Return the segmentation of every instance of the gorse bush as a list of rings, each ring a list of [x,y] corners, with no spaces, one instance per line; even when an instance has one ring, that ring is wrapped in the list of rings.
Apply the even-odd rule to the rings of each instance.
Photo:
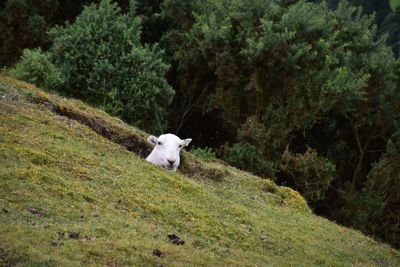
[[[64,26],[58,26],[49,31],[54,43],[51,49],[55,64],[63,75],[64,82],[61,87],[62,92],[71,96],[84,99],[89,102],[99,106],[111,114],[117,115],[128,122],[133,123],[146,130],[160,133],[166,127],[165,116],[165,110],[171,101],[174,93],[173,89],[168,84],[164,77],[169,66],[162,61],[162,51],[156,46],[144,46],[140,43],[141,27],[140,19],[135,16],[135,2],[131,1],[131,8],[127,14],[122,14],[117,4],[107,0],[103,0],[97,5],[93,4],[85,7],[83,11],[72,24],[68,23]]]
[[[68,20],[73,20],[81,11],[84,5],[97,0],[48,0],[44,1],[40,0],[5,0],[0,2],[0,67],[7,66],[13,66],[21,55],[24,49],[31,49],[39,47],[46,50],[51,46],[51,39],[48,32],[55,24],[61,24]]]
[[[42,1],[28,0],[9,0],[0,2],[0,66],[12,65],[22,53],[24,48],[30,48],[48,46],[50,39],[46,32],[49,28],[47,20],[51,18],[54,14],[52,14],[57,1],[55,0]]]
[[[231,164],[263,176],[270,176],[274,174],[270,166],[279,166],[285,149],[289,145],[293,153],[277,174],[278,182],[292,185],[301,191],[320,212],[344,224],[355,225],[356,207],[349,205],[352,200],[361,196],[366,189],[367,183],[384,159],[387,141],[393,133],[393,122],[400,110],[400,95],[398,75],[399,66],[390,48],[385,45],[386,39],[378,36],[374,17],[364,15],[361,9],[348,5],[342,0],[334,11],[325,4],[299,0],[287,1],[267,1],[263,0],[241,1],[195,1],[183,3],[177,0],[167,0],[162,3],[161,15],[164,24],[170,26],[161,39],[161,43],[175,64],[173,71],[177,78],[173,79],[178,96],[175,100],[170,124],[202,136],[204,126],[193,123],[191,118],[197,116],[199,110],[206,116],[212,114],[217,126],[214,132],[222,132],[228,137],[235,133],[228,141],[230,145],[223,156]],[[385,207],[386,214],[396,212],[395,204]],[[400,226],[394,224],[395,231],[390,231],[399,238]],[[380,222],[376,219],[369,222],[377,228]],[[380,198],[387,202],[389,196],[383,194]],[[312,147],[314,152],[306,152],[308,147]],[[373,211],[366,211],[376,218]],[[292,176],[288,172],[297,173]]]
[[[291,181],[295,184],[291,186],[299,191],[305,198],[311,202],[316,202],[324,199],[324,195],[332,181],[334,180],[335,170],[335,165],[325,158],[319,157],[315,150],[308,148],[304,154],[292,154],[287,147],[283,155],[279,166],[280,172],[280,176],[286,176],[285,181]]]
[[[398,59],[400,56],[400,7],[398,6],[395,11],[389,14],[385,19],[382,24],[380,28],[380,34],[388,34],[388,44],[390,44],[391,45],[394,52]],[[400,4],[400,2],[397,3]]]
[[[386,152],[381,157],[378,161],[374,163],[372,168],[367,177],[367,179],[361,193],[355,197],[352,195],[346,195],[345,197],[354,198],[346,202],[347,205],[342,208],[339,213],[342,216],[352,220],[352,225],[369,233],[372,233],[382,237],[386,240],[400,248],[400,231],[399,227],[400,215],[398,211],[400,207],[400,195],[399,191],[400,185],[400,132],[397,126],[398,130],[392,135],[387,144]],[[352,212],[355,214],[348,214]]]
[[[203,148],[197,147],[190,150],[190,152],[196,156],[199,157],[203,159],[211,159],[216,158],[216,154],[211,148],[207,147]]]
[[[225,160],[232,165],[237,167],[243,170],[250,170],[254,173],[258,175],[262,175],[270,177],[275,180],[277,169],[274,163],[267,160],[263,157],[259,149],[255,146],[251,144],[245,143],[235,143],[232,147],[228,147],[224,157]]]
[[[50,89],[54,89],[58,87],[62,83],[61,74],[57,67],[52,63],[50,54],[39,49],[32,49],[34,50],[25,49],[20,59],[16,65],[15,68],[10,71],[10,74],[18,78],[37,85],[42,88]]]

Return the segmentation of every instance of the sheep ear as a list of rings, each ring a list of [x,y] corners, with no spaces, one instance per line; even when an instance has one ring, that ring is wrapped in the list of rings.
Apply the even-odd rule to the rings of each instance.
[[[150,135],[147,140],[149,143],[153,145],[157,145],[158,139],[156,136]]]
[[[189,145],[189,143],[193,140],[189,138],[188,139],[184,139],[182,145],[185,147]]]

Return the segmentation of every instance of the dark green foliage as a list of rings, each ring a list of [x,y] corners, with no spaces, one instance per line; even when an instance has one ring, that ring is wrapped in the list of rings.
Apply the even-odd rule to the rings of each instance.
[[[197,157],[204,159],[211,159],[216,158],[216,154],[215,153],[212,149],[208,147],[202,148],[197,147],[190,150],[190,152],[196,156]]]
[[[34,49],[32,50],[26,49],[14,69],[9,72],[14,76],[18,78],[37,85],[42,88],[50,89],[54,89],[59,86],[62,82],[61,78],[61,74],[54,64],[52,62],[50,58],[50,54],[42,51],[41,49]]]
[[[146,1],[137,1],[137,12],[140,16],[142,20],[143,31],[141,36],[142,42],[147,43],[152,43],[159,42],[163,33],[168,29],[168,25],[163,22],[160,17],[161,16],[155,15],[160,12],[161,2],[162,4],[163,0],[150,0]]]
[[[51,44],[51,40],[48,34],[48,30],[55,24],[60,24],[72,19],[80,13],[82,6],[95,0],[48,0],[44,1],[40,0],[7,0],[0,3],[0,66],[10,66],[14,64],[25,48],[31,48],[40,47],[46,50]]]
[[[62,86],[62,92],[75,97],[82,98],[93,104],[98,105],[112,114],[118,115],[126,121],[131,122],[149,131],[160,132],[165,128],[165,109],[172,99],[174,92],[163,77],[169,66],[162,61],[162,51],[156,46],[144,46],[140,43],[141,27],[140,20],[135,16],[134,1],[128,14],[123,14],[116,4],[106,0],[97,5],[91,5],[86,7],[73,24],[68,23],[62,27],[58,26],[51,30],[54,43],[51,51],[54,56],[55,62],[63,75],[64,82]]]
[[[377,25],[380,25],[385,18],[390,12],[391,10],[389,0],[347,0],[348,3],[354,6],[358,6],[362,7],[364,13],[369,15],[374,14],[375,14],[375,18]],[[327,0],[326,2],[331,9],[335,9],[338,7],[340,0]],[[311,2],[324,2],[321,0],[308,0]]]
[[[371,220],[365,221],[363,226],[367,228],[367,231],[381,236],[386,240],[394,244],[398,247],[400,246],[400,231],[399,226],[400,216],[399,212],[400,206],[400,196],[399,192],[400,184],[400,141],[398,134],[393,141],[389,141],[386,152],[374,166],[368,176],[368,179],[364,189],[365,195],[372,195],[374,196],[373,200],[379,204],[379,208],[370,217]]]
[[[319,157],[316,151],[310,148],[303,154],[291,154],[287,146],[287,148],[282,156],[281,162],[279,166],[280,172],[280,176],[286,176],[285,180],[294,182],[294,188],[300,192],[307,199],[311,202],[317,202],[323,200],[325,197],[325,193],[334,179],[335,177],[335,165],[325,158]]]
[[[391,45],[397,57],[399,57],[400,55],[400,8],[397,8],[396,11],[388,15],[383,22],[380,29],[381,34],[388,34],[388,44]]]
[[[339,214],[342,216],[346,216],[350,217],[355,227],[362,229],[366,232],[375,234],[383,238],[398,247],[400,246],[400,230],[399,226],[400,216],[400,190],[400,131],[397,131],[388,142],[386,151],[377,162],[373,165],[372,169],[369,173],[361,194],[356,197],[352,196],[347,196],[355,198],[353,201],[346,201],[350,207],[345,207],[341,212],[351,211],[355,213],[350,216],[350,214]]]
[[[253,145],[246,143],[236,143],[231,147],[227,149],[226,156],[223,158],[230,164],[239,168],[243,170],[250,170],[254,173],[260,175],[264,175],[270,177],[274,180],[277,170],[275,163],[265,160],[257,147]]]
[[[235,138],[230,140],[231,147],[226,148],[224,158],[232,164],[263,176],[270,176],[276,173],[269,168],[280,163],[284,149],[289,144],[293,153],[281,172],[297,172],[295,176],[279,175],[280,182],[294,184],[323,213],[351,226],[355,215],[353,207],[347,204],[353,200],[347,197],[361,194],[372,163],[379,159],[393,130],[393,122],[400,109],[400,94],[398,84],[398,65],[384,38],[378,38],[373,16],[363,16],[362,9],[348,5],[343,0],[334,11],[322,3],[317,4],[304,1],[288,1],[278,5],[275,1],[199,1],[185,2],[170,0],[164,1],[161,15],[170,29],[163,37],[163,46],[171,52],[174,77],[173,82],[178,93],[174,103],[171,123],[178,132],[186,126],[201,136],[204,125],[191,123],[191,118],[200,111],[204,114],[218,114],[219,126],[215,132],[236,132]],[[304,185],[309,176],[317,182],[312,186]],[[336,216],[338,210],[343,210],[351,216]],[[303,154],[307,147],[312,147],[316,151]],[[318,167],[311,166],[312,162],[317,162]]]
[[[22,48],[32,48],[38,46],[44,46],[48,45],[50,40],[46,33],[48,29],[47,17],[52,17],[53,9],[57,4],[57,1],[19,0],[8,0],[1,9],[0,14],[0,65],[3,66],[12,64],[22,52]]]
[[[360,6],[362,7],[365,14],[371,14],[375,13],[376,19],[376,23],[377,25],[381,25],[381,24],[385,18],[390,12],[391,10],[389,0],[349,0],[349,3],[352,4],[356,6]]]

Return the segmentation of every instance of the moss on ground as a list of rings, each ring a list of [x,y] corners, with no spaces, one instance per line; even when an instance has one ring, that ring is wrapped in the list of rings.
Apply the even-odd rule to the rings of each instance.
[[[184,161],[180,172],[171,173],[150,164],[128,149],[140,154],[146,152],[145,138],[146,134],[96,109],[88,107],[80,101],[64,99],[56,95],[46,93],[28,84],[6,77],[0,77],[0,265],[67,266],[97,265],[136,266],[242,266],[400,266],[399,252],[356,231],[342,227],[312,214],[301,196],[296,192],[215,161],[205,162],[188,153],[184,153]],[[166,237],[173,232],[185,241],[185,245],[173,245]],[[161,257],[152,255],[155,248],[161,251]]]

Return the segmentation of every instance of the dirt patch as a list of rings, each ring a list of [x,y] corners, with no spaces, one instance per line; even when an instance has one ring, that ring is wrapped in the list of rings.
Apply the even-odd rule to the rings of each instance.
[[[175,245],[184,245],[185,243],[185,241],[180,238],[180,237],[173,233],[174,234],[171,234],[167,235],[169,239],[170,242]]]
[[[43,217],[45,214],[43,211],[37,208],[30,208],[27,210],[31,213],[36,215],[40,217]]]
[[[152,150],[149,146],[140,139],[134,136],[127,136],[129,137],[122,138],[118,140],[118,143],[123,146],[128,150],[135,153],[136,154],[141,157],[144,158],[148,156]]]
[[[158,249],[154,249],[152,253],[154,256],[161,257],[162,256],[162,252]]]
[[[182,173],[190,177],[197,178],[207,178],[216,182],[220,182],[230,173],[224,168],[218,168],[211,165],[207,165],[201,161],[197,159],[194,155],[187,153],[183,153],[181,156],[181,163],[179,169]]]
[[[68,237],[71,239],[79,239],[79,233],[72,231],[68,233]]]
[[[105,121],[101,118],[97,117],[89,117],[82,113],[76,110],[65,107],[58,106],[52,103],[47,99],[42,98],[38,97],[33,97],[29,100],[33,103],[43,105],[47,108],[57,114],[79,122],[80,123],[89,127],[98,134],[108,139],[113,142],[118,144],[124,147],[129,151],[133,152],[144,159],[151,152],[152,148],[147,143],[147,142],[140,137],[127,133],[121,129],[114,129]]]

